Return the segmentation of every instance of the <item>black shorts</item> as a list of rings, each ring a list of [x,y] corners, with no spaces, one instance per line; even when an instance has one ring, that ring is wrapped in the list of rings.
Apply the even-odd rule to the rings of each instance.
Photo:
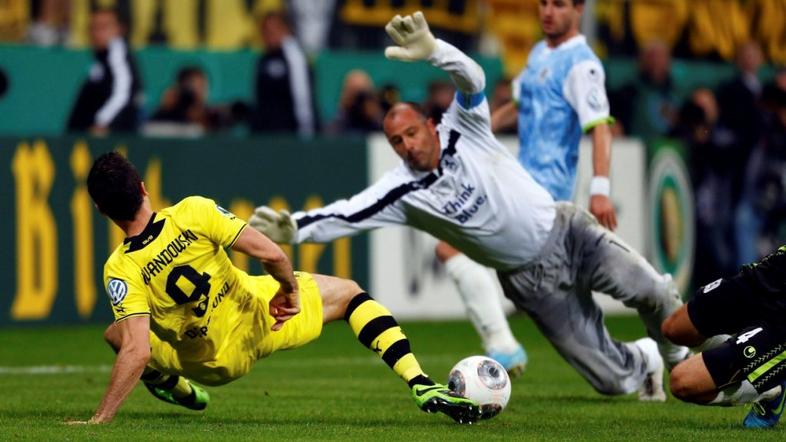
[[[767,302],[766,298],[760,295],[739,276],[717,280],[700,288],[687,305],[688,314],[692,323],[703,336],[709,337],[721,334],[734,335],[746,329],[763,324],[772,329],[783,329],[786,322],[786,312]]]
[[[716,386],[719,390],[730,384],[735,384],[746,380],[750,382],[758,392],[762,393],[780,384],[786,379],[786,336],[778,330],[770,329],[765,325],[749,328],[730,338],[722,345],[702,353],[703,360]]]

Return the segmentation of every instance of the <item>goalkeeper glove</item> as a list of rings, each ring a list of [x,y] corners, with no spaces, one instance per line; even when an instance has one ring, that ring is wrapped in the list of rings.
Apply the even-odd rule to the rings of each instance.
[[[426,60],[432,55],[436,48],[437,43],[434,37],[430,31],[428,25],[422,12],[418,11],[412,15],[403,17],[397,15],[384,27],[388,34],[398,46],[390,46],[385,49],[385,56],[390,59],[402,61],[411,61]]]
[[[266,235],[273,241],[279,243],[293,243],[295,239],[298,229],[297,224],[288,211],[284,210],[276,211],[266,206],[261,206],[256,208],[254,213],[249,220],[249,224],[255,229]]]

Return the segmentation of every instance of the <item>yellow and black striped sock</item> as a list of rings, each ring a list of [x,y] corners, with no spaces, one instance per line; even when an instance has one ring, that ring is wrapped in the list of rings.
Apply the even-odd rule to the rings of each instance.
[[[150,367],[146,367],[140,379],[146,384],[165,390],[171,391],[173,396],[177,398],[185,398],[189,396],[194,392],[189,382],[184,377],[173,375],[168,375]]]
[[[432,381],[425,375],[411,350],[409,341],[389,311],[366,293],[362,293],[355,296],[350,302],[345,313],[344,317],[361,343],[378,354],[392,370],[411,386],[419,384],[432,385]]]

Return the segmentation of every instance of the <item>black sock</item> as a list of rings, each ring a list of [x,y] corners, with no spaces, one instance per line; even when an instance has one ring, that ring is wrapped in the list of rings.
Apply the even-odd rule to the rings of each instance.
[[[414,387],[416,385],[424,385],[428,386],[435,385],[435,384],[432,380],[427,377],[422,375],[418,375],[410,380],[408,384],[410,388]]]

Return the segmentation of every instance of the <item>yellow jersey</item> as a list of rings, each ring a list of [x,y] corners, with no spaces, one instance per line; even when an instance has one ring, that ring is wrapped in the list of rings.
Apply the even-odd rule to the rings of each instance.
[[[231,332],[242,310],[247,309],[253,295],[247,290],[237,290],[249,276],[233,266],[224,248],[233,245],[247,223],[220,207],[212,200],[200,197],[187,197],[175,205],[153,214],[144,230],[138,235],[128,238],[114,251],[105,264],[104,279],[116,322],[137,315],[150,315],[152,332],[176,349],[180,356],[194,361],[212,357],[220,351],[220,346]]]

